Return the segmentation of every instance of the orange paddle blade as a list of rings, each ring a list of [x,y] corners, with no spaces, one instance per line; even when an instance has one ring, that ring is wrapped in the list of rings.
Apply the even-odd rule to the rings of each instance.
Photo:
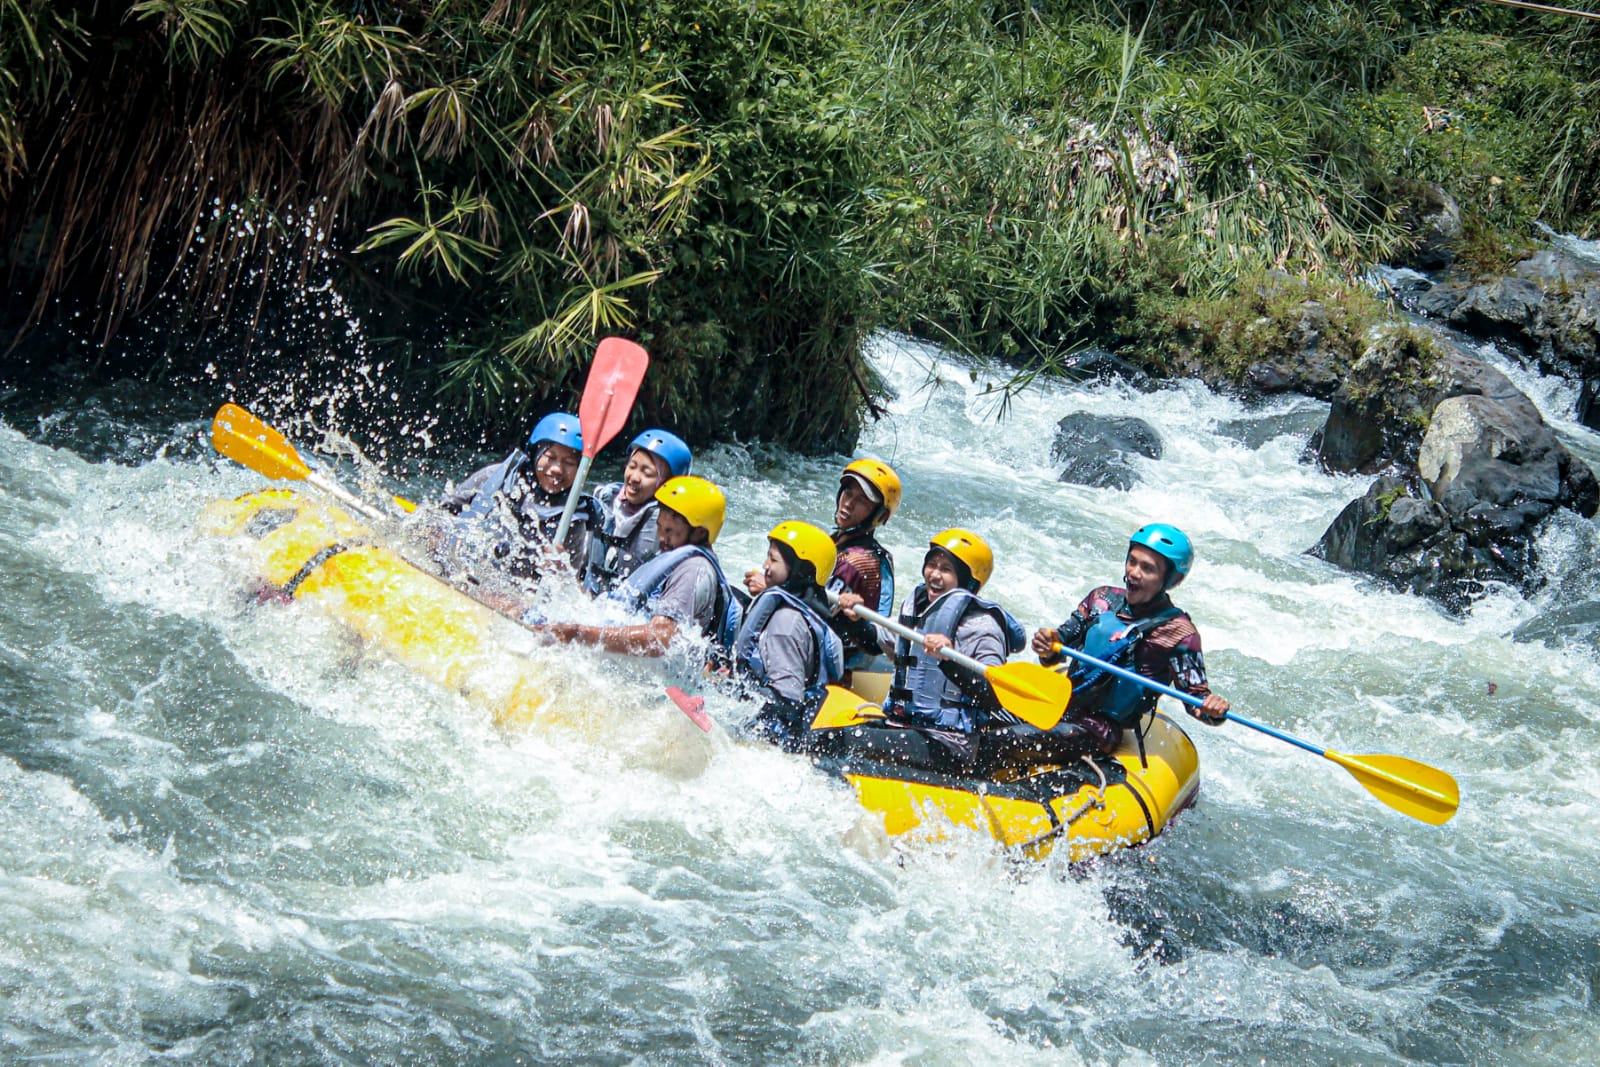
[[[580,405],[579,416],[584,444],[583,453],[592,458],[621,430],[629,416],[649,362],[648,352],[638,344],[621,338],[607,337],[600,342],[593,360]]]

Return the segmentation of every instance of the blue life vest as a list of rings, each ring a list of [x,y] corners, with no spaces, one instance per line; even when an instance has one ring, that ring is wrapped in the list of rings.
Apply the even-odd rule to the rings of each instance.
[[[926,655],[906,637],[899,638],[896,644],[893,679],[884,707],[917,725],[971,734],[980,727],[980,710],[965,693],[953,698],[946,696],[946,687],[952,685],[941,670],[939,657]],[[989,613],[1000,626],[1008,655],[1014,655],[1026,648],[1028,636],[1022,624],[1003,608],[962,588],[948,592],[918,613],[904,612],[898,621],[922,632],[939,634],[954,639],[957,628],[970,610]],[[925,591],[925,585],[919,585],[907,602],[909,609]]]
[[[1154,707],[1159,695],[1149,688],[1095,666],[1074,661],[1068,674],[1073,684],[1072,711],[1076,714],[1095,713],[1122,727],[1133,725]],[[1159,625],[1186,614],[1174,606],[1145,619],[1130,621],[1119,617],[1118,612],[1128,609],[1125,596],[1112,595],[1106,609],[1093,617],[1084,636],[1082,652],[1125,669],[1136,670],[1134,652],[1139,642]]]
[[[743,617],[743,608],[726,579],[716,555],[703,545],[685,545],[659,555],[638,568],[609,595],[640,612],[651,612],[654,601],[678,566],[697,555],[711,563],[718,586],[710,625],[701,631],[713,642],[713,659],[729,657]]]
[[[773,614],[784,607],[790,607],[800,612],[812,635],[814,643],[813,662],[810,669],[810,680],[800,700],[807,702],[821,697],[827,685],[836,683],[842,678],[844,669],[842,642],[832,629],[813,607],[785,589],[772,586],[757,597],[745,612],[744,619],[733,647],[733,658],[736,666],[752,675],[758,685],[767,686],[769,677],[761,659],[759,639]]]
[[[607,592],[659,553],[657,515],[659,503],[652,499],[643,506],[641,515],[628,535],[616,534],[616,510],[623,486],[620,482],[599,487],[594,494],[602,519],[591,528],[591,541],[587,566],[584,577],[584,588],[592,595]]]

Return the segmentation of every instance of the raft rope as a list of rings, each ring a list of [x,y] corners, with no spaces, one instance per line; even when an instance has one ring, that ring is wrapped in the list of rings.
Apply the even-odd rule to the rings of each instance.
[[[1095,795],[1086,799],[1071,813],[1059,819],[1041,788],[1041,794],[1037,799],[1051,820],[1051,828],[1038,836],[1012,847],[1019,851],[1031,850],[1044,843],[1065,834],[1075,822],[1090,811],[1103,810],[1105,806],[1104,793],[1109,786],[1108,780],[1101,765],[1085,753],[1078,758],[1088,765],[1095,773],[1099,780],[1098,786],[1091,787]],[[995,837],[1003,841],[995,815],[985,803],[985,809],[995,827]]]
[[[314,572],[330,559],[344,552],[355,548],[368,547],[370,542],[359,540],[335,542],[324,547],[307,559],[297,572],[281,588],[281,594],[291,598],[296,596],[299,588]]]

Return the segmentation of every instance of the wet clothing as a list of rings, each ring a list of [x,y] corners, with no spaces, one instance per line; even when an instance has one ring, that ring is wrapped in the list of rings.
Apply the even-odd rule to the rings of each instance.
[[[919,645],[879,627],[876,631],[880,648],[895,650],[895,679],[884,706],[885,718],[878,723],[820,732],[813,737],[813,749],[826,754],[907,764],[950,773],[972,773],[977,765],[979,728],[992,721],[1008,721],[987,680],[947,660],[924,653]],[[998,665],[1026,646],[1026,633],[1019,622],[1001,607],[965,590],[953,590],[930,602],[925,585],[920,585],[902,605],[899,621],[919,631],[950,636],[956,650],[986,665]]]
[[[440,506],[456,518],[434,554],[449,572],[470,571],[479,566],[491,566],[519,578],[538,579],[545,553],[549,552],[567,501],[567,493],[549,494],[535,481],[533,460],[519,448],[504,460],[475,472],[441,498]],[[590,531],[601,518],[593,497],[581,495],[564,543],[567,561],[577,570],[587,558]]]
[[[789,701],[799,702],[810,696],[820,696],[824,686],[837,682],[843,673],[842,646],[815,606],[782,588],[769,588],[756,598],[747,610],[734,649],[735,664],[759,687]]]
[[[730,651],[742,617],[740,605],[725,577],[714,553],[708,548],[697,545],[686,545],[659,555],[634,571],[611,595],[650,617],[670,618],[682,628],[692,628],[712,641],[713,657],[725,659]]]
[[[828,625],[819,607],[781,588],[769,588],[750,604],[734,647],[734,661],[741,674],[754,684],[767,700],[750,724],[751,732],[786,748],[799,748],[813,715],[826,696],[826,685],[837,683],[843,675],[843,646]]]
[[[894,575],[892,554],[878,542],[871,529],[857,526],[851,529],[834,531],[833,538],[838,552],[827,590],[835,594],[848,591],[861,596],[866,606],[885,616],[890,615],[894,607]],[[841,613],[833,613],[829,622],[844,643],[847,670],[883,668],[877,635],[872,624],[862,619],[850,620]]]
[[[893,637],[895,673],[884,709],[889,714],[907,719],[911,724],[971,735],[987,720],[996,705],[986,679],[971,680],[971,673],[943,658],[923,653],[921,643],[882,631],[879,638]],[[929,602],[925,585],[920,585],[902,606],[899,622],[924,634],[939,634],[952,638],[955,650],[986,665],[997,665],[1026,647],[1027,635],[1021,624],[1004,609],[964,589],[953,590]]]
[[[601,517],[592,530],[584,579],[585,590],[595,595],[609,591],[659,552],[657,525],[658,502],[652,499],[631,512],[622,500],[623,483],[618,482],[600,486],[593,494]]]
[[[1209,695],[1200,637],[1189,616],[1174,606],[1166,593],[1137,611],[1127,604],[1125,589],[1105,585],[1090,592],[1057,630],[1060,642],[1202,699]],[[984,737],[986,761],[995,767],[1069,762],[1084,754],[1107,754],[1118,746],[1127,728],[1139,729],[1141,721],[1155,709],[1159,693],[1094,667],[1072,661],[1069,673],[1075,686],[1067,712],[1055,728],[1045,732],[1024,724],[1008,725]]]

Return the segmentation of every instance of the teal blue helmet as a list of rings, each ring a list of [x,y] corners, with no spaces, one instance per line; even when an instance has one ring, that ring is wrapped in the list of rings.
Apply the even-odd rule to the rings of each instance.
[[[574,415],[562,411],[545,415],[535,426],[528,437],[528,447],[531,454],[537,456],[543,444],[557,444],[569,447],[581,453],[583,446],[580,420]]]
[[[630,450],[644,450],[665,462],[669,469],[668,477],[692,475],[692,452],[684,440],[671,432],[660,429],[651,429],[641,433],[631,443]]]
[[[1181,582],[1193,566],[1194,552],[1190,539],[1177,527],[1163,523],[1149,523],[1140,528],[1130,536],[1130,546],[1137,545],[1146,548],[1167,560],[1170,566],[1163,588],[1169,589]]]

